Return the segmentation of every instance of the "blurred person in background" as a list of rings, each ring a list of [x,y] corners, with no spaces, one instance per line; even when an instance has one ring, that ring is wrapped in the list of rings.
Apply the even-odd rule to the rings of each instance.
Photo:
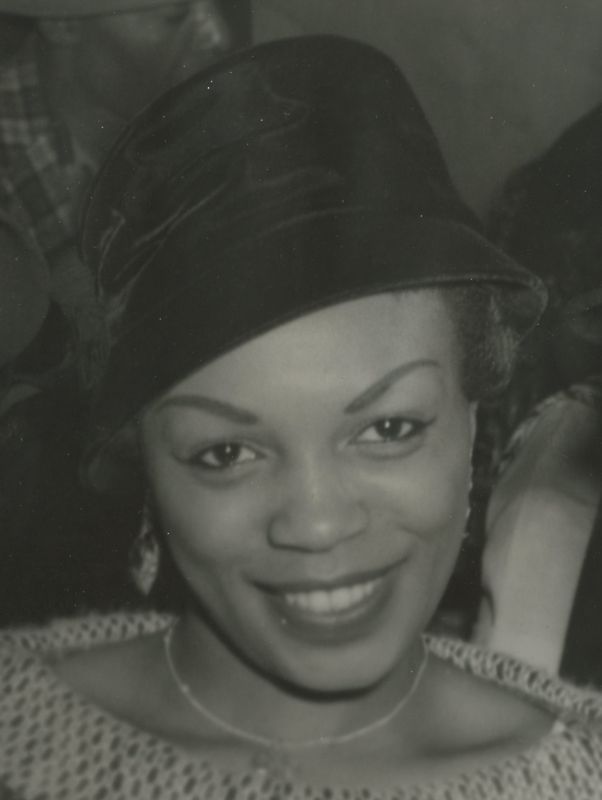
[[[100,513],[78,487],[77,464],[87,412],[86,390],[101,357],[95,345],[103,321],[95,304],[91,275],[76,253],[75,234],[83,201],[101,158],[127,122],[158,94],[248,41],[250,21],[246,0],[158,0],[0,0],[0,11],[20,39],[11,52],[7,47],[0,68],[0,419],[0,544],[9,587],[16,567],[25,556],[31,565],[32,584],[15,586],[0,615],[8,619],[39,614],[43,608],[65,611],[86,601],[64,575],[70,573],[76,583],[90,560],[79,531]],[[42,542],[39,531],[41,520],[46,531]],[[95,585],[88,574],[87,586]]]
[[[566,321],[565,308],[575,297],[599,288],[601,271],[602,235],[602,104],[570,126],[547,151],[512,175],[494,206],[488,226],[491,238],[525,264],[545,282],[551,300],[541,322],[525,341],[511,386],[496,408],[506,432],[512,431],[539,401],[597,371],[599,363],[597,346],[584,340]]]
[[[574,124],[543,156],[525,167],[510,180],[495,215],[494,229],[500,241],[545,281],[551,300],[538,328],[527,337],[517,372],[498,405],[490,405],[484,416],[489,431],[496,430],[500,444],[510,429],[515,429],[498,464],[486,517],[486,543],[483,562],[483,595],[474,639],[576,681],[602,686],[602,640],[599,633],[600,573],[602,531],[598,514],[602,473],[602,338],[599,334],[602,243],[602,105]]]
[[[25,233],[40,252],[49,275],[50,296],[57,308],[46,324],[75,328],[73,347],[85,347],[95,320],[91,307],[91,278],[78,261],[73,244],[82,201],[100,159],[126,122],[162,91],[204,67],[233,47],[236,39],[219,0],[197,0],[193,2],[154,0],[95,0],[27,2],[3,0],[0,11],[32,16],[31,30],[11,58],[4,61],[0,75],[0,175],[2,179],[0,199],[2,253],[6,251],[4,239],[11,236],[10,253],[15,249],[14,230]]]

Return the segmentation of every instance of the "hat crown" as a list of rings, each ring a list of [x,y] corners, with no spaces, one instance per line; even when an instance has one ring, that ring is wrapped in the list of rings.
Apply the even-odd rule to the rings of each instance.
[[[82,247],[87,261],[96,268],[101,295],[108,302],[143,275],[158,250],[192,214],[204,249],[230,245],[233,237],[239,241],[309,213],[344,213],[361,208],[413,217],[434,216],[477,225],[455,191],[431,130],[411,90],[393,63],[372,47],[337,37],[315,36],[270,43],[235,56],[170,91],[140,115],[116,147],[100,177],[87,210]]]

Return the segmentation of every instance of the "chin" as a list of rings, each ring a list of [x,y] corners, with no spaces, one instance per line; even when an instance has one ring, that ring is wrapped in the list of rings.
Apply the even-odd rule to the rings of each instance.
[[[288,667],[286,683],[300,694],[321,695],[331,697],[337,695],[359,694],[368,692],[383,682],[394,669],[396,659],[391,657],[384,658],[385,653],[377,655],[373,652],[366,657],[359,657],[342,653],[337,656],[328,658],[316,657],[301,665],[296,665],[294,669]]]
[[[271,672],[285,681],[306,691],[326,693],[358,692],[367,690],[383,681],[408,654],[412,653],[424,623],[426,598],[408,597],[403,584],[394,571],[381,580],[373,592],[347,597],[340,595],[340,605],[313,602],[307,596],[298,600],[272,593],[263,597],[258,609],[264,623],[256,641],[263,639],[263,653],[273,668]]]
[[[409,632],[405,636],[401,624],[382,626],[357,636],[349,636],[345,639],[342,631],[324,633],[323,641],[308,641],[300,638],[297,631],[284,630],[277,640],[265,643],[266,651],[270,653],[266,671],[274,682],[285,685],[299,694],[330,695],[367,692],[385,681],[403,659],[413,651],[417,636]],[[256,663],[266,665],[266,660],[257,659]]]
[[[224,592],[220,602],[204,603],[199,599],[200,616],[218,638],[237,659],[272,682],[299,694],[327,695],[366,692],[386,679],[405,658],[413,652],[423,627],[426,597],[409,596],[394,572],[382,580],[373,592],[348,597],[349,602],[330,607],[307,601],[295,602],[285,593],[244,588],[228,603]],[[211,609],[219,608],[223,612],[229,605],[229,613],[212,616]]]

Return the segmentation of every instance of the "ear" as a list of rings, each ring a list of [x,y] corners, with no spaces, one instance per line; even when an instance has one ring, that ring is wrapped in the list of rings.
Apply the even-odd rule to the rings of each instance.
[[[81,30],[81,23],[79,19],[65,18],[51,20],[41,19],[37,20],[37,28],[39,33],[47,43],[57,46],[69,47],[79,42]]]

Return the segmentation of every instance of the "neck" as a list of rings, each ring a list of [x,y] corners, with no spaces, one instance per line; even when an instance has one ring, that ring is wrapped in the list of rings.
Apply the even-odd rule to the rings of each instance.
[[[82,71],[78,68],[71,50],[49,44],[39,37],[36,54],[43,91],[53,118],[61,121],[69,131],[75,143],[95,167],[100,163],[115,139],[124,127],[126,121],[114,113],[84,82]]]
[[[210,714],[199,713],[188,702],[186,712],[190,720],[194,715],[197,730],[205,735],[223,732],[223,728],[237,729],[247,734],[237,737],[287,747],[342,743],[369,735],[384,735],[392,729],[398,737],[403,729],[409,705],[415,701],[425,655],[419,636],[408,650],[407,655],[375,686],[337,693],[308,691],[274,680],[270,675],[259,671],[235,653],[193,615],[182,618],[172,633],[169,648],[177,672],[176,679],[187,685],[191,694]],[[215,724],[210,717],[216,718],[226,725]]]

